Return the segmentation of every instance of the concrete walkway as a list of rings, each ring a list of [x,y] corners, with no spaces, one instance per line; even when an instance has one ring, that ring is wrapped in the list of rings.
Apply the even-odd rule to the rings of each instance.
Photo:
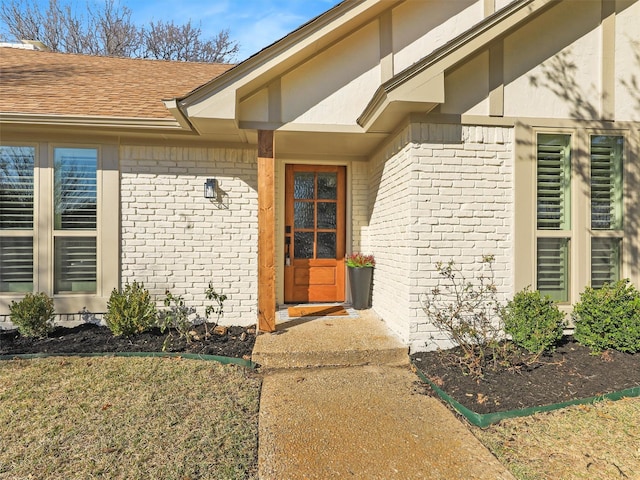
[[[434,398],[418,393],[421,387],[409,364],[407,350],[372,312],[360,312],[357,317],[293,320],[279,324],[277,333],[259,335],[254,349],[253,360],[260,364],[264,377],[261,397],[259,427],[259,478],[263,480],[330,479],[447,479],[514,479],[451,412]]]

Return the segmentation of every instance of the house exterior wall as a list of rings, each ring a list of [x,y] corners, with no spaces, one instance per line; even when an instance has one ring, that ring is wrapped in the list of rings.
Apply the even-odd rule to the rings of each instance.
[[[452,2],[417,1],[404,2],[392,10],[393,20],[394,71],[398,73],[435,50],[483,19],[484,15],[483,0],[460,0]]]
[[[256,150],[249,149],[122,146],[120,150],[121,186],[121,267],[122,285],[136,281],[141,282],[161,302],[167,289],[175,295],[183,296],[187,305],[195,307],[201,316],[207,303],[204,293],[210,281],[218,292],[227,295],[222,323],[248,325],[255,323],[257,299],[257,223]],[[216,178],[218,182],[218,198],[213,201],[203,198],[203,184],[207,178]]]
[[[640,2],[632,0],[617,1],[626,8],[617,13],[615,21],[615,57],[614,68],[616,73],[615,96],[615,105],[616,119],[623,119],[640,122],[640,29],[638,25],[640,17]]]
[[[379,30],[376,21],[353,33],[350,37],[338,43],[282,77],[281,83],[282,99],[282,121],[286,123],[292,122],[306,124],[346,124],[355,125],[356,116],[354,112],[362,111],[380,83],[380,65]]]
[[[568,100],[579,93],[587,99],[599,98],[600,88],[597,74],[600,70],[601,49],[599,39],[601,12],[601,2],[581,2],[579,8],[572,2],[562,2],[521,28],[505,39],[505,115],[554,118],[576,118],[575,104]],[[529,48],[533,44],[537,45],[535,49]],[[551,30],[554,34],[548,35]]]
[[[367,162],[352,162],[349,174],[350,180],[350,202],[351,206],[350,210],[351,214],[351,252],[357,252],[365,250],[364,241],[366,237],[368,228],[370,211],[369,206],[369,171],[370,167]]]
[[[638,121],[640,101],[637,90],[630,82],[637,77],[640,60],[637,53],[640,46],[640,30],[636,27],[640,13],[640,3],[615,2],[617,10],[612,21],[604,24],[603,17],[607,17],[600,2],[569,2],[560,3],[504,39],[504,115],[512,117],[625,120]],[[602,99],[613,104],[613,115],[609,114],[601,105]],[[608,87],[609,75],[613,85]]]
[[[411,236],[411,224],[413,220],[411,212],[412,197],[407,190],[407,183],[412,174],[411,153],[413,146],[410,142],[408,130],[404,130],[370,161],[369,170],[369,223],[361,242],[364,253],[373,253],[376,260],[373,282],[373,308],[385,321],[391,330],[406,340],[409,333],[408,319],[410,314],[409,301],[411,291],[408,273],[414,260]]]
[[[357,118],[363,111],[381,83],[415,63],[482,20],[485,14],[485,0],[458,0],[454,2],[428,1],[416,1],[402,2],[396,6],[391,5],[385,14],[360,26],[338,41],[289,69],[274,82],[273,79],[238,99],[239,117],[244,122],[273,122],[287,124],[290,129],[297,125],[311,126],[355,126]],[[214,111],[216,116],[220,115],[212,105],[202,109]]]
[[[373,308],[410,347],[412,352],[449,346],[447,340],[427,319],[421,307],[421,296],[440,284],[440,277],[434,264],[454,260],[468,279],[474,281],[483,273],[481,260],[483,255],[496,255],[493,267],[499,300],[503,301],[513,296],[513,228],[514,206],[513,177],[513,128],[416,123],[407,127],[386,148],[373,159],[370,172],[372,214],[364,244],[376,255],[377,263],[374,281]]]

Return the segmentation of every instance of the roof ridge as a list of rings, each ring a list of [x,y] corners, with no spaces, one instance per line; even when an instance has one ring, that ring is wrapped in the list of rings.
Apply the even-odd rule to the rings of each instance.
[[[40,50],[26,46],[20,46],[23,44],[13,44],[6,42],[0,43],[0,51],[3,49],[41,54],[53,56],[61,56],[91,59],[104,59],[118,61],[161,63],[187,65],[227,66],[231,67],[236,65],[235,63],[213,62],[202,62],[173,60],[149,58],[100,55],[94,55],[82,53],[47,51]]]

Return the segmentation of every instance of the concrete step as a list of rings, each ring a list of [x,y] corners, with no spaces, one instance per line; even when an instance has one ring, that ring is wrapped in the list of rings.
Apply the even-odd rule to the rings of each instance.
[[[332,317],[308,319],[291,319],[277,324],[276,332],[271,334],[259,334],[252,355],[252,360],[265,368],[271,369],[334,366],[381,365],[392,366],[405,366],[409,364],[408,349],[386,326],[372,311],[358,311],[357,317]]]

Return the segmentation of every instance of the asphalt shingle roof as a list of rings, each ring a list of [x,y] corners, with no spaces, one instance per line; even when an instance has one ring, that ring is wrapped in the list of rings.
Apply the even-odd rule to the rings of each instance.
[[[167,119],[173,118],[162,102],[163,99],[181,97],[230,69],[234,65],[179,62],[66,54],[2,47],[0,51],[0,113],[42,114],[126,118]]]

